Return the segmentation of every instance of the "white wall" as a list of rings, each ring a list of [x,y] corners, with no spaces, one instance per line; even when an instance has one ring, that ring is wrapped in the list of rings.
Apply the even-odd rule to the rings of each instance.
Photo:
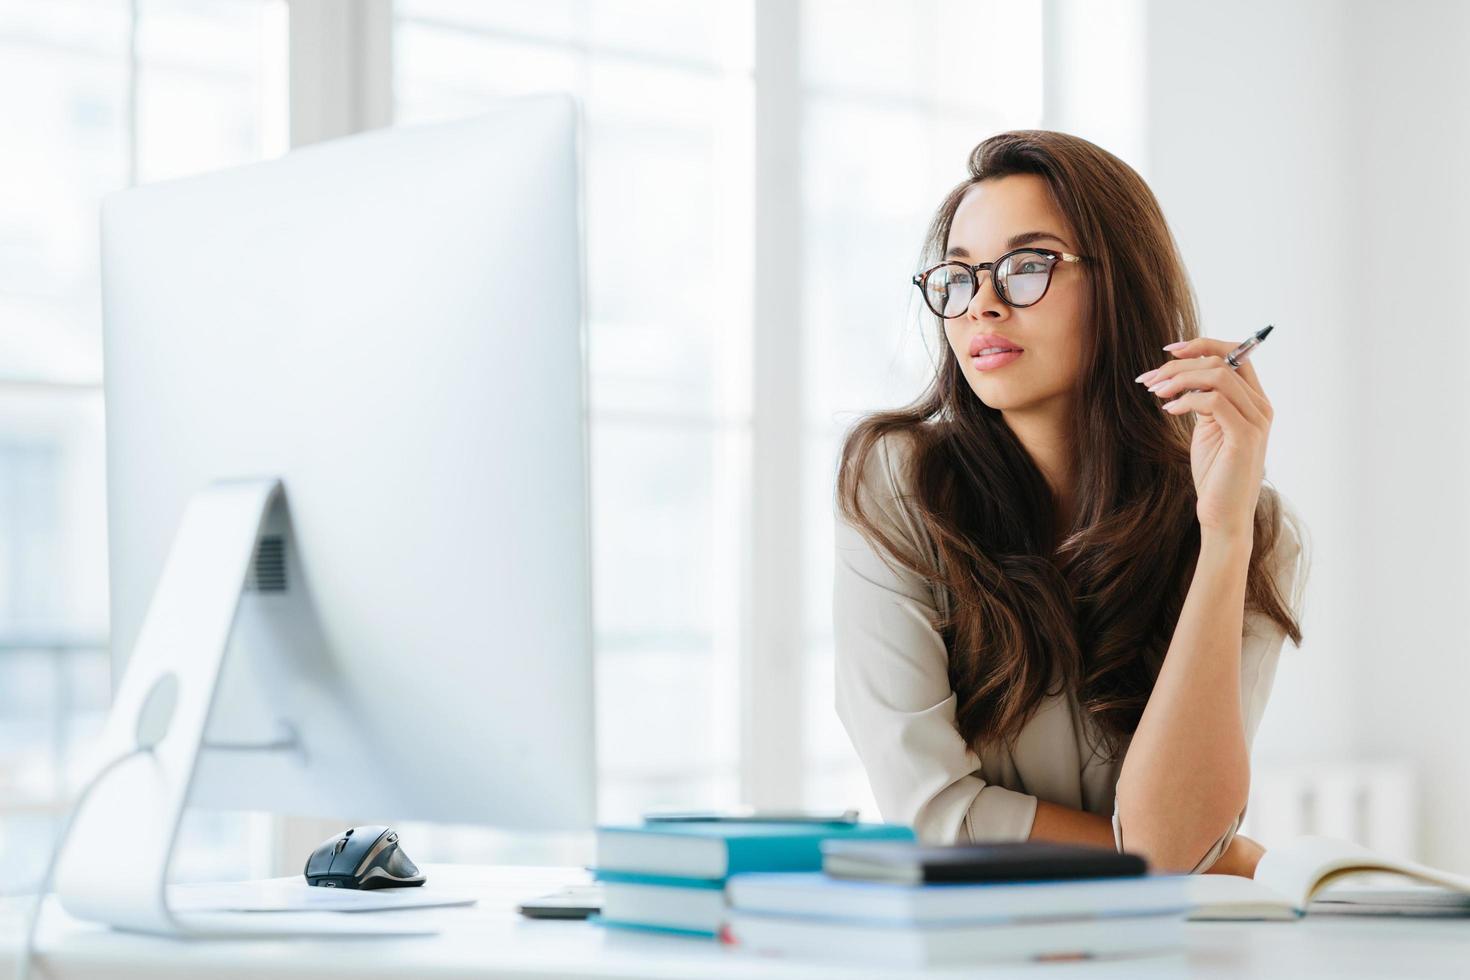
[[[1470,871],[1470,843],[1459,830],[1470,807],[1465,706],[1470,679],[1465,625],[1467,520],[1467,388],[1460,376],[1470,351],[1466,253],[1458,244],[1470,227],[1470,199],[1461,188],[1470,159],[1470,5],[1422,0],[1390,5],[1348,1],[1206,3],[1201,0],[1128,0],[1099,9],[1073,0],[1051,0],[1050,52],[1062,56],[1049,75],[1047,126],[1087,135],[1130,160],[1154,187],[1181,247],[1199,298],[1205,335],[1236,339],[1270,321],[1278,328],[1253,359],[1276,409],[1266,477],[1293,502],[1309,526],[1314,552],[1300,651],[1288,643],[1255,753],[1260,765],[1408,760],[1421,786],[1420,854],[1433,863]],[[1395,293],[1389,287],[1394,266],[1415,292]],[[1143,75],[1126,54],[1141,49]]]
[[[1126,161],[1147,179],[1149,175],[1147,118],[1147,81],[1146,30],[1147,0],[1047,0],[1043,6],[1044,80],[1044,128],[1063,130],[1093,142]]]
[[[1346,20],[1347,100],[1352,124],[1346,155],[1353,165],[1353,182],[1340,206],[1352,224],[1351,262],[1334,283],[1346,301],[1360,365],[1353,383],[1353,453],[1363,499],[1353,513],[1361,604],[1350,654],[1356,698],[1353,745],[1359,752],[1399,753],[1418,761],[1426,817],[1421,827],[1425,854],[1434,862],[1470,871],[1470,842],[1462,831],[1470,810],[1470,717],[1470,637],[1463,617],[1470,588],[1464,567],[1468,540],[1466,502],[1470,497],[1470,401],[1462,375],[1470,353],[1470,301],[1464,237],[1470,230],[1470,200],[1464,185],[1470,170],[1470,4],[1417,1],[1391,4],[1350,3]],[[1395,267],[1409,289],[1391,289]]]
[[[1345,94],[1345,33],[1340,3],[1328,2],[1207,4],[1150,2],[1146,21],[1148,177],[1174,230],[1198,296],[1204,335],[1237,340],[1271,321],[1277,328],[1252,359],[1276,411],[1267,456],[1266,477],[1293,503],[1307,524],[1313,551],[1300,651],[1287,643],[1255,754],[1262,762],[1341,757],[1352,741],[1356,671],[1351,668],[1362,633],[1360,568],[1366,556],[1358,529],[1367,502],[1353,448],[1363,415],[1348,344],[1355,308],[1349,288],[1357,229],[1351,208],[1353,175],[1348,163],[1352,123]]]

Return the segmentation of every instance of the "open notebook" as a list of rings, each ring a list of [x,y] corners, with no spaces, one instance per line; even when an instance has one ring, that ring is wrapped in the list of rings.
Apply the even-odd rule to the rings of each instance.
[[[1257,867],[1254,880],[1238,876],[1205,874],[1192,876],[1188,884],[1193,920],[1230,919],[1293,919],[1306,914],[1470,915],[1470,878],[1409,861],[1385,857],[1350,841],[1307,835],[1269,849]]]

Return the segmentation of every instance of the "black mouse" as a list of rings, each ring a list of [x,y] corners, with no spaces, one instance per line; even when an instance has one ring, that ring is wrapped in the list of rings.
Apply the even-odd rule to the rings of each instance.
[[[308,884],[312,886],[358,889],[417,886],[422,885],[426,878],[401,849],[398,833],[385,826],[362,826],[352,828],[323,842],[307,860],[304,873]]]

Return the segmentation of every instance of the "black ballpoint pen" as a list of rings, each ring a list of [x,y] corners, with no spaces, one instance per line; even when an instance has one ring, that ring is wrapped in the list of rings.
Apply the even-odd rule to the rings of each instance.
[[[1232,370],[1238,370],[1241,365],[1241,360],[1261,344],[1274,327],[1273,323],[1269,324],[1239,344],[1224,357]],[[1199,391],[1201,389],[1188,389],[1186,393]]]
[[[1266,337],[1272,330],[1275,325],[1269,324],[1262,329],[1241,343],[1225,356],[1232,369],[1238,369],[1240,365],[1240,359],[1247,355],[1263,342]]]

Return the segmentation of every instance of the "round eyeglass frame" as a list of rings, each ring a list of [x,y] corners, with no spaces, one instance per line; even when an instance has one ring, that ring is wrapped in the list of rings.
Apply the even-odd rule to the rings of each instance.
[[[1005,253],[993,261],[971,264],[956,260],[942,262],[913,277],[911,281],[919,290],[927,307],[938,316],[946,320],[963,316],[969,304],[960,312],[947,317],[941,311],[935,310],[927,295],[926,282],[930,275],[946,266],[958,266],[967,270],[975,278],[977,294],[979,289],[980,273],[988,270],[992,271],[992,282],[998,297],[1010,307],[1023,308],[1034,305],[1042,300],[1049,290],[1058,261],[1077,263],[1084,261],[1086,257],[1063,251],[1033,246],[1025,246]],[[1011,300],[999,283],[994,280],[993,268],[1011,257],[1023,253],[1039,254],[1053,260],[1047,270],[1047,281],[1040,296],[1028,303],[1016,303]]]

